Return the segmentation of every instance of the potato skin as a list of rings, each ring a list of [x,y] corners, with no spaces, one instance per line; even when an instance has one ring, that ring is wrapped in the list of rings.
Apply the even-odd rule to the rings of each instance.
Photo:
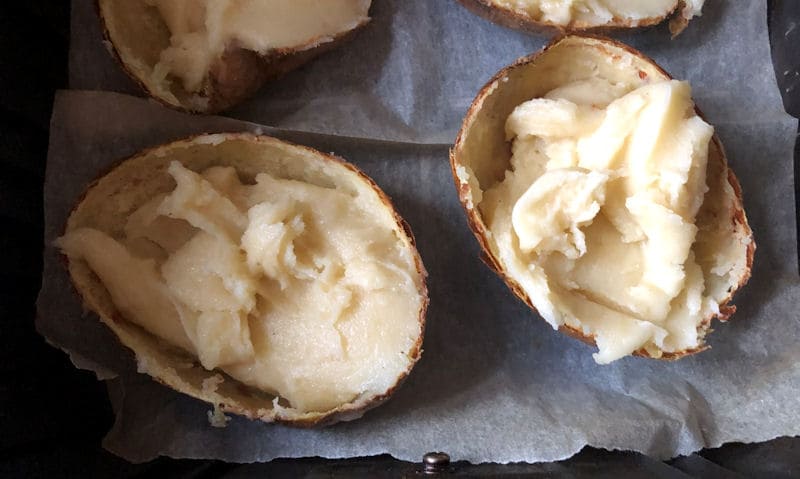
[[[194,113],[215,113],[229,109],[251,97],[265,84],[301,67],[320,55],[336,48],[352,39],[366,24],[365,22],[356,29],[340,35],[331,41],[303,50],[274,50],[265,55],[237,47],[229,48],[218,61],[213,64],[207,78],[203,93],[209,100],[209,108],[203,111],[189,110]]]
[[[149,375],[158,382],[177,391],[213,405],[222,411],[269,423],[275,422],[302,428],[321,427],[338,422],[358,419],[367,411],[387,401],[406,379],[421,356],[429,300],[427,284],[427,273],[417,250],[413,232],[394,207],[390,199],[373,180],[356,167],[341,158],[306,147],[270,137],[243,133],[224,133],[211,136],[223,136],[225,141],[237,140],[255,143],[277,144],[288,149],[314,155],[319,162],[336,164],[354,173],[374,191],[384,207],[389,208],[399,230],[405,233],[412,251],[415,269],[421,280],[418,292],[422,299],[417,319],[420,326],[420,335],[407,353],[410,365],[396,380],[395,384],[383,394],[376,396],[363,396],[329,411],[300,413],[290,409],[274,409],[271,399],[261,397],[265,395],[226,376],[223,391],[203,387],[202,382],[222,373],[205,370],[196,359],[163,342],[124,318],[106,298],[107,292],[95,275],[79,262],[73,263],[63,254],[61,258],[70,275],[74,289],[86,307],[96,313],[100,320],[111,329],[121,344],[135,353],[139,371]],[[201,134],[143,150],[121,161],[103,173],[88,186],[75,205],[62,235],[75,226],[75,219],[87,210],[87,203],[93,189],[101,185],[106,178],[133,161],[152,156],[159,158],[158,163],[165,169],[170,160],[169,149],[206,142],[208,135]],[[136,185],[146,182],[140,176],[124,183]],[[152,177],[159,172],[153,171],[144,175]],[[235,160],[229,166],[236,166]]]
[[[559,25],[549,21],[537,20],[526,14],[506,8],[492,4],[489,0],[458,0],[458,2],[471,12],[496,24],[506,27],[538,35],[557,35],[572,32],[580,32],[600,34],[608,34],[616,31],[646,28],[662,23],[666,19],[673,16],[669,26],[674,36],[686,28],[689,20],[679,13],[682,9],[684,4],[683,0],[676,1],[676,6],[671,12],[659,17],[652,17],[638,20],[620,19],[615,19],[609,24],[598,26],[592,26],[585,23],[573,21],[566,25]]]
[[[351,30],[322,41],[314,39],[305,44],[293,48],[275,49],[263,54],[231,45],[212,66],[199,93],[207,101],[207,105],[202,108],[183,103],[176,103],[164,98],[147,85],[145,81],[124,61],[110,31],[105,10],[101,4],[104,0],[95,0],[95,10],[102,26],[104,39],[109,43],[112,55],[123,70],[137,85],[140,89],[163,105],[184,112],[199,114],[213,114],[225,111],[250,98],[267,83],[278,78],[291,71],[299,68],[319,56],[348,42],[369,23],[369,19],[364,21]]]
[[[502,69],[484,85],[469,108],[455,142],[449,153],[452,175],[459,198],[467,217],[468,224],[481,248],[481,260],[500,277],[513,293],[538,315],[537,309],[520,284],[505,272],[499,259],[492,252],[489,241],[491,235],[483,221],[477,205],[472,205],[470,186],[460,181],[457,168],[463,164],[461,156],[468,130],[484,103],[484,99],[493,93],[512,70],[535,62],[543,55],[563,41],[567,40],[590,41],[599,41],[608,46],[624,50],[626,55],[631,55],[653,67],[661,75],[664,80],[673,78],[652,59],[631,47],[620,42],[601,36],[589,34],[563,35],[554,39],[539,51],[528,56],[522,57],[512,64]],[[711,321],[716,318],[723,322],[728,320],[736,310],[735,306],[730,304],[736,291],[747,283],[751,274],[756,245],[744,211],[741,187],[732,169],[728,168],[724,149],[716,133],[712,137],[714,148],[709,148],[709,162],[718,162],[726,173],[728,182],[733,190],[732,202],[734,206],[729,219],[743,241],[747,243],[746,256],[746,267],[738,282],[737,286],[730,289],[728,296],[719,303],[719,313],[705,318],[698,327],[698,332],[705,333],[710,332]],[[635,356],[664,360],[675,360],[704,351],[711,347],[702,343],[698,348],[673,352],[661,352],[655,357],[643,348],[633,352]],[[558,331],[592,346],[596,346],[595,338],[578,329],[563,324]],[[606,48],[605,54],[613,58],[619,55]],[[699,108],[695,107],[696,115],[705,118]],[[644,72],[639,70],[640,77]]]

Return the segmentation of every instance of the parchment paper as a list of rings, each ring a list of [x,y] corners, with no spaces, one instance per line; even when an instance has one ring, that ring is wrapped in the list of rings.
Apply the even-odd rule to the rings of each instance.
[[[104,446],[133,462],[163,455],[247,462],[301,456],[346,457],[386,453],[415,462],[427,451],[446,450],[454,459],[475,462],[549,461],[568,457],[585,446],[637,450],[661,459],[732,441],[752,442],[800,433],[800,360],[798,308],[800,285],[795,265],[796,249],[792,155],[796,122],[783,112],[769,59],[764,2],[709,0],[706,14],[673,44],[662,29],[627,39],[655,57],[676,76],[692,80],[698,102],[719,133],[744,188],[747,212],[759,246],[751,283],[735,298],[740,310],[709,337],[713,350],[673,363],[629,357],[604,367],[594,364],[589,347],[556,333],[513,297],[500,280],[478,261],[478,248],[467,227],[450,178],[446,145],[399,143],[279,131],[224,118],[187,116],[127,95],[96,92],[60,92],[54,106],[45,192],[46,245],[43,287],[39,298],[37,328],[52,344],[69,351],[75,363],[107,378],[117,420]],[[206,416],[209,406],[173,392],[134,372],[134,361],[92,314],[84,313],[52,244],[84,187],[116,161],[144,147],[199,131],[257,130],[340,154],[365,170],[389,193],[413,230],[428,271],[431,299],[423,358],[406,383],[389,402],[359,420],[320,430],[299,430],[234,418],[225,429],[210,428]],[[450,143],[466,107],[481,84],[499,67],[536,48],[542,41],[507,31],[469,15],[452,2],[440,0],[376,0],[373,26],[351,45],[278,82],[233,114],[284,127],[413,142]],[[72,68],[72,86],[126,90],[112,63],[102,66],[103,48],[93,49],[88,2],[74,2]]]

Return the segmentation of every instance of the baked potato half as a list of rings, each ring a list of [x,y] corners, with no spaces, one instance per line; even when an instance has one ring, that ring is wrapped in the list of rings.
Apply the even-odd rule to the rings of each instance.
[[[317,426],[355,418],[390,397],[420,357],[427,303],[426,273],[409,229],[377,185],[354,166],[335,157],[268,137],[245,134],[214,134],[193,137],[146,150],[126,160],[90,186],[69,217],[64,235],[55,241],[67,261],[72,282],[85,303],[136,356],[139,371],[176,390],[215,405],[215,410],[298,426]]]
[[[474,13],[502,26],[535,33],[574,32],[605,32],[616,30],[646,27],[656,25],[668,20],[670,30],[674,36],[683,31],[693,17],[700,15],[705,0],[513,0],[458,0],[461,4]]]
[[[705,338],[715,316],[724,322],[736,310],[729,302],[750,277],[755,245],[744,211],[739,183],[727,162],[721,142],[693,104],[688,83],[676,81],[648,57],[620,43],[595,36],[565,36],[499,72],[483,87],[470,107],[450,154],[454,182],[471,227],[482,248],[485,262],[500,275],[514,293],[555,328],[600,348],[594,359],[603,364],[630,354],[662,359],[675,359],[707,349]]]
[[[368,23],[371,0],[328,0],[323,3],[307,0],[97,0],[97,7],[106,38],[123,69],[147,94],[168,106],[195,113],[213,113],[228,109],[251,96],[265,83],[303,65],[317,56],[342,44]]]

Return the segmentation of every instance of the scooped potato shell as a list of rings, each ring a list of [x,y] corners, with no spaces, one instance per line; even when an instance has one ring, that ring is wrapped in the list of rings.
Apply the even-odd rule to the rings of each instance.
[[[166,343],[121,315],[103,284],[84,261],[67,261],[73,285],[88,308],[97,313],[101,321],[113,331],[123,345],[135,353],[139,370],[175,390],[209,403],[224,411],[267,422],[279,422],[302,427],[320,426],[359,418],[363,413],[387,400],[405,379],[421,355],[428,298],[425,280],[427,274],[415,246],[414,239],[409,227],[393,207],[390,200],[371,179],[353,165],[331,155],[269,137],[240,133],[227,133],[192,137],[145,150],[120,163],[90,186],[71,214],[66,227],[67,231],[80,227],[95,227],[113,235],[122,233],[128,215],[119,214],[120,207],[133,211],[155,195],[170,191],[175,185],[166,170],[171,161],[177,160],[193,170],[200,171],[213,166],[234,166],[241,177],[253,179],[257,173],[267,172],[275,176],[326,185],[349,185],[375,195],[369,199],[381,205],[384,213],[395,225],[395,234],[411,252],[416,272],[421,279],[418,291],[422,300],[418,316],[420,334],[412,348],[406,352],[409,364],[390,389],[378,396],[363,395],[332,410],[321,412],[302,412],[274,403],[275,396],[242,384],[217,370],[208,371],[190,354]]]
[[[501,26],[537,34],[556,34],[568,32],[605,33],[621,30],[626,30],[650,27],[657,25],[669,19],[669,27],[673,36],[680,34],[688,25],[691,15],[684,0],[676,0],[674,8],[663,15],[635,20],[622,18],[613,18],[609,23],[602,25],[592,25],[579,21],[572,21],[566,25],[562,25],[549,21],[534,18],[529,14],[494,4],[489,0],[458,0],[463,6],[473,13]]]
[[[641,53],[621,43],[605,38],[587,35],[558,37],[539,52],[522,58],[499,72],[481,89],[468,111],[450,154],[451,169],[457,191],[470,227],[481,246],[483,261],[499,275],[515,295],[535,311],[536,307],[517,281],[504,270],[497,247],[479,209],[484,191],[503,179],[511,158],[511,147],[505,136],[505,122],[514,109],[525,101],[541,96],[566,82],[586,78],[596,71],[602,77],[612,80],[624,80],[640,86],[652,81],[666,80],[672,78],[659,65]],[[735,292],[749,280],[755,249],[755,243],[744,212],[740,185],[732,170],[728,168],[725,152],[718,138],[715,134],[709,146],[707,181],[710,188],[697,219],[698,226],[727,238],[726,248],[742,259],[734,282],[728,285],[727,296],[719,304],[719,319],[725,322],[735,310],[735,306],[729,304]],[[674,352],[664,352],[654,355],[642,348],[634,355],[664,359],[676,359],[708,349],[705,344],[696,349]],[[595,339],[578,328],[562,325],[559,330],[590,345],[595,345]],[[712,316],[704,318],[697,330],[701,337],[710,331]]]
[[[95,5],[104,33],[112,54],[125,72],[144,92],[166,106],[191,113],[215,113],[229,109],[254,95],[266,83],[302,66],[318,56],[347,42],[367,24],[368,20],[363,21],[352,30],[330,37],[313,38],[304,44],[289,48],[274,49],[264,53],[258,53],[231,44],[210,68],[200,92],[194,93],[187,92],[175,81],[169,88],[154,81],[150,75],[159,58],[160,52],[170,44],[170,32],[152,8],[147,6],[143,0],[96,0]]]

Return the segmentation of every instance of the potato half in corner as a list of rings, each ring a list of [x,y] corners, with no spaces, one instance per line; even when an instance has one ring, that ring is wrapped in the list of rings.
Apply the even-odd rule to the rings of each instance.
[[[370,0],[208,0],[97,0],[98,11],[108,40],[125,71],[151,96],[169,106],[192,112],[211,113],[227,109],[251,96],[266,82],[301,66],[318,55],[339,45],[369,22]]]
[[[268,137],[239,134],[201,135],[147,150],[123,162],[93,184],[71,214],[64,234],[56,243],[67,258],[70,275],[85,304],[135,353],[139,369],[173,389],[249,418],[307,426],[354,419],[389,397],[420,358],[427,303],[426,274],[410,230],[375,183],[353,166],[334,157]]]
[[[668,19],[670,30],[674,36],[683,31],[693,17],[700,15],[705,0],[458,0],[470,11],[500,25],[534,33],[607,31],[611,30],[632,29],[657,25]]]
[[[451,154],[452,171],[461,201],[488,263],[518,296],[556,328],[599,347],[595,360],[604,364],[631,354],[671,360],[703,350],[713,317],[726,320],[736,309],[728,303],[750,276],[755,245],[743,208],[740,187],[713,129],[695,109],[688,83],[674,80],[650,59],[623,44],[596,37],[566,36],[498,73],[480,92],[468,112]]]

